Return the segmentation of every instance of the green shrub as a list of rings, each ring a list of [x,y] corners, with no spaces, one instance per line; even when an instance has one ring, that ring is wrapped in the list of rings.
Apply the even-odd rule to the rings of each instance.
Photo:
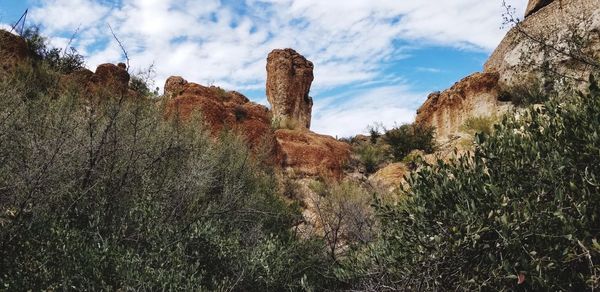
[[[56,71],[65,74],[71,73],[84,68],[85,61],[83,56],[79,54],[75,48],[71,47],[67,49],[52,48],[48,47],[48,40],[39,33],[39,28],[34,26],[28,28],[24,31],[22,36],[25,40],[30,54],[37,61],[45,62],[49,67]]]
[[[590,94],[575,94],[546,102],[544,109],[531,108],[524,118],[506,117],[491,135],[477,134],[477,150],[450,163],[439,162],[412,175],[406,202],[397,206],[379,204],[379,212],[385,232],[381,241],[348,261],[348,268],[337,274],[363,288],[378,290],[387,287],[406,290],[563,291],[583,291],[597,289],[600,285],[600,245],[598,241],[600,226],[600,90],[592,79]]]
[[[489,116],[476,116],[468,118],[464,123],[460,129],[471,134],[482,133],[489,135],[491,134],[494,128],[494,124],[499,123],[499,118],[494,115]]]
[[[378,167],[381,163],[385,162],[388,156],[386,150],[380,145],[367,144],[363,144],[356,147],[354,151],[358,154],[359,162],[364,166],[366,173],[373,173],[377,171]]]
[[[130,100],[122,96],[89,97],[67,90],[55,95],[56,89],[38,84],[38,76],[53,75],[40,66],[0,81],[0,276],[1,290],[17,291],[38,290],[235,290],[243,291],[297,290],[308,282],[315,290],[328,281],[321,276],[330,263],[322,256],[323,244],[317,240],[300,241],[292,232],[292,227],[298,220],[299,210],[288,206],[276,195],[277,185],[271,169],[255,162],[241,138],[225,133],[215,142],[195,119],[184,124],[177,119],[165,120],[161,110],[150,100]]]
[[[511,86],[505,88],[501,91],[499,99],[502,101],[511,101],[514,105],[523,107],[534,104],[540,104],[548,101],[549,94],[543,90],[544,88],[537,79],[528,78],[527,81],[522,82],[518,84]]]
[[[399,126],[387,131],[384,135],[384,139],[387,144],[389,144],[391,153],[396,161],[400,161],[413,150],[420,150],[429,153],[433,152],[435,148],[434,137],[435,132],[434,128],[415,124],[408,124]]]

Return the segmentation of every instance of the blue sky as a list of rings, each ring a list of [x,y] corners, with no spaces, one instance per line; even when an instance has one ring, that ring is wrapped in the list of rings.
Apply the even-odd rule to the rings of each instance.
[[[71,44],[87,57],[87,66],[92,69],[101,63],[122,61],[123,57],[106,26],[110,23],[129,51],[133,71],[142,70],[154,63],[156,71],[156,86],[161,86],[169,75],[179,75],[193,82],[216,85],[242,92],[254,101],[265,104],[266,55],[274,48],[292,47],[315,63],[315,79],[311,91],[314,101],[312,130],[330,135],[347,136],[366,131],[367,125],[379,122],[388,127],[412,121],[416,110],[430,92],[444,89],[466,76],[481,69],[486,59],[505,34],[502,28],[502,0],[197,0],[0,0],[0,25],[6,26],[18,19],[25,9],[30,8],[29,23],[39,24],[54,46],[65,47],[70,36],[77,30],[77,39]],[[523,13],[527,0],[506,1],[515,8],[518,15]]]

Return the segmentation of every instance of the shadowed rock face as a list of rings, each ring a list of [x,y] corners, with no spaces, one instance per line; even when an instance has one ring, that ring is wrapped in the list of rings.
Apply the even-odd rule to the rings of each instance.
[[[314,67],[312,63],[292,49],[284,49],[282,50],[274,50],[268,55],[267,62],[267,81],[266,90],[267,98],[272,107],[273,118],[288,121],[292,121],[297,124],[298,128],[304,128],[309,129],[311,122],[311,113],[313,102],[309,94],[311,84],[314,78],[313,71]]]
[[[105,63],[107,64],[102,64],[97,67],[96,71],[90,78],[91,83],[98,87],[103,87],[120,92],[128,92],[130,76],[126,69],[125,64],[121,63],[117,65],[109,63]]]
[[[24,61],[28,56],[28,51],[26,42],[21,38],[6,31],[0,29],[0,71],[7,71],[13,68],[20,62]]]
[[[525,14],[525,17],[527,17],[538,11],[549,4],[555,0],[529,0],[528,6],[527,6]]]

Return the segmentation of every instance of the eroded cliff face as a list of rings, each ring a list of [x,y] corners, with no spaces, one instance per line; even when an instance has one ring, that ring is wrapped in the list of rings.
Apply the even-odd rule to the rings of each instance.
[[[299,128],[309,129],[311,122],[311,112],[313,104],[313,100],[309,95],[311,85],[314,78],[313,72],[314,64],[292,49],[276,49],[269,54],[267,60],[267,75],[266,90],[267,98],[272,108],[273,118],[287,122],[287,124],[295,124]]]
[[[500,114],[506,108],[507,104],[498,100],[499,92],[498,79],[499,75],[496,73],[476,73],[463,79],[447,90],[430,94],[426,101],[417,111],[416,123],[435,127],[438,142],[443,142],[451,138],[452,135],[460,131],[460,128],[469,117],[480,116],[488,116]]]
[[[350,146],[329,136],[316,134],[305,129],[276,129],[271,126],[272,113],[264,106],[252,102],[242,94],[234,91],[226,91],[215,86],[207,87],[187,81],[178,75],[168,78],[164,87],[165,91],[164,95],[167,99],[167,116],[177,115],[182,118],[189,119],[196,110],[213,135],[218,135],[223,129],[230,129],[242,135],[246,140],[250,148],[262,151],[267,150],[271,162],[298,177],[322,177],[338,179],[342,177],[344,163],[350,155]]]
[[[416,122],[422,124],[435,127],[438,143],[443,144],[453,136],[460,135],[461,129],[466,120],[472,117],[483,116],[501,115],[511,108],[511,103],[500,101],[502,91],[518,86],[532,86],[532,80],[544,86],[544,90],[560,90],[559,86],[580,86],[585,84],[591,71],[598,68],[600,57],[600,0],[530,0],[525,19],[509,31],[504,39],[485,64],[483,73],[476,73],[458,82],[451,88],[440,93],[432,93],[417,112]]]

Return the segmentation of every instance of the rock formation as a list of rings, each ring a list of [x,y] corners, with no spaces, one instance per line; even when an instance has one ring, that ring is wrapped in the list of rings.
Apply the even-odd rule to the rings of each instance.
[[[120,92],[127,92],[129,88],[129,84],[130,76],[126,69],[125,63],[119,63],[118,65],[107,63],[98,66],[94,74],[90,78],[90,82],[97,87],[101,87],[106,88]]]
[[[518,25],[510,30],[486,63],[484,67],[485,72],[499,72],[501,84],[513,85],[532,78],[543,79],[545,75],[551,74],[556,77],[568,79],[567,81],[586,81],[592,66],[599,66],[600,50],[600,2],[596,0],[572,0],[550,1],[531,0],[529,4],[528,16]]]
[[[0,29],[0,71],[7,71],[15,67],[19,62],[23,61],[28,58],[28,50],[26,42],[18,36],[12,34],[7,31]]]
[[[246,139],[250,148],[264,150],[266,146],[270,148],[270,161],[283,168],[291,170],[296,176],[303,177],[318,176],[334,178],[341,178],[343,170],[343,163],[350,155],[350,146],[329,136],[316,134],[309,131],[282,129],[276,130],[271,127],[271,112],[265,107],[250,101],[240,93],[233,91],[226,91],[215,86],[207,87],[187,81],[180,76],[174,76],[167,79],[165,86],[165,96],[167,100],[167,115],[172,116],[176,114],[187,120],[195,111],[199,111],[204,122],[213,135],[217,135],[224,129],[230,129],[239,133]]]
[[[551,89],[562,84],[583,85],[593,68],[598,69],[600,57],[600,2],[596,0],[566,0],[556,1],[530,0],[525,19],[515,27],[510,30],[484,66],[484,73],[476,73],[462,80],[446,91],[431,94],[426,101],[417,112],[416,122],[422,124],[436,127],[437,140],[442,143],[447,142],[449,137],[457,134],[466,119],[475,116],[486,116],[503,113],[510,108],[510,103],[499,101],[502,90],[519,85],[532,86],[532,80]],[[562,80],[560,84],[556,84],[555,80]],[[573,35],[579,42],[574,42]]]
[[[274,50],[268,55],[267,62],[267,79],[266,90],[267,98],[272,108],[273,118],[282,121],[289,121],[288,124],[297,124],[298,127],[309,129],[311,122],[311,113],[313,102],[309,94],[311,84],[314,78],[313,73],[313,64],[295,51],[291,49],[284,49],[282,50]]]
[[[215,86],[207,87],[187,81],[180,76],[174,76],[167,79],[164,88],[167,99],[167,115],[172,116],[176,115],[185,120],[190,118],[195,112],[199,112],[204,123],[213,135],[218,135],[223,129],[229,129],[241,134],[252,148],[256,148],[270,141],[272,148],[276,146],[273,132],[270,126],[271,121],[268,109],[264,106],[249,101],[246,97],[239,93],[231,91],[227,91]]]
[[[295,175],[306,176],[320,176],[341,179],[343,174],[343,165],[349,158],[351,148],[349,144],[337,140],[329,136],[321,135],[308,131],[300,131],[284,129],[278,129],[275,134],[284,156],[284,166],[293,170]]]
[[[510,104],[498,100],[499,93],[498,78],[498,73],[476,73],[463,79],[447,90],[430,94],[426,101],[417,111],[416,123],[432,126],[436,128],[436,136],[439,142],[446,142],[455,132],[456,134],[467,118],[475,116],[489,116],[502,113]]]

